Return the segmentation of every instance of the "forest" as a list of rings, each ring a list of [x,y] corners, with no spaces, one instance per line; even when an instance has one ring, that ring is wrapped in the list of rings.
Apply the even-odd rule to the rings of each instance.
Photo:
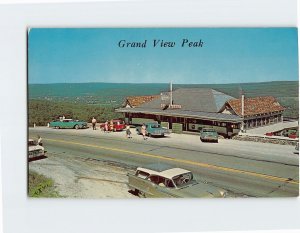
[[[124,116],[120,113],[116,113],[113,107],[107,106],[99,106],[82,104],[65,102],[56,102],[44,100],[29,100],[28,103],[28,123],[30,127],[35,123],[38,126],[46,126],[50,122],[58,117],[63,115],[67,118],[69,118],[91,122],[91,120],[94,116],[98,122],[103,122],[107,120],[118,118],[122,118]]]
[[[92,117],[96,117],[97,120],[101,122],[115,118],[121,118],[122,114],[115,112],[115,108],[121,107],[124,103],[124,99],[128,96],[153,95],[159,95],[160,93],[169,89],[169,84],[165,83],[144,84],[104,83],[63,83],[59,84],[29,84],[28,117],[30,127],[35,123],[38,125],[44,125],[62,115],[75,119],[91,122]],[[276,81],[272,82],[251,83],[231,84],[173,84],[174,90],[178,88],[212,88],[216,90],[232,96],[239,99],[242,90],[247,98],[262,96],[274,96],[281,105],[285,107],[284,117],[298,119],[299,113],[298,81]]]

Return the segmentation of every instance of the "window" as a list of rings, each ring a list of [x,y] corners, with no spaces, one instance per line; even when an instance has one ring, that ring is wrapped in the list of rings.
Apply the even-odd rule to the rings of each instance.
[[[184,174],[183,174],[173,177],[173,180],[175,184],[177,187],[181,187],[189,183],[193,178],[193,177],[192,173],[186,173]]]
[[[166,181],[165,183],[165,178],[160,176],[154,175],[153,175],[149,177],[150,181],[155,184],[161,186],[167,186],[165,185]]]
[[[166,179],[166,184],[165,182],[166,186],[166,187],[170,188],[174,188],[175,186],[172,180],[168,179]]]
[[[142,171],[140,171],[138,170],[135,175],[138,177],[145,179],[150,175],[149,173]]]
[[[34,141],[29,141],[28,144],[28,146],[36,146],[36,142]]]
[[[158,124],[153,124],[155,125],[151,125],[151,128],[160,128],[160,125]]]

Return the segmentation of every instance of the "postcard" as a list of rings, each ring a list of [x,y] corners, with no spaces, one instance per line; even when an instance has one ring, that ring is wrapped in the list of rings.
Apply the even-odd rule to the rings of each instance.
[[[299,146],[298,47],[297,28],[280,28],[29,28],[27,37],[28,81],[28,197],[67,198],[123,198],[127,199],[152,198],[204,198],[297,197],[299,193]]]

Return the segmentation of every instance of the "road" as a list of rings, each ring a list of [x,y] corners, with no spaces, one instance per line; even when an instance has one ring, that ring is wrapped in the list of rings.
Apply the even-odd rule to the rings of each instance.
[[[134,135],[133,139],[127,139],[123,132],[117,133],[104,133],[99,130],[94,131],[90,129],[80,130],[64,129],[66,130],[55,130],[44,127],[29,129],[29,137],[34,139],[38,135],[42,136],[46,150],[50,153],[62,156],[90,159],[113,162],[133,168],[154,163],[166,163],[176,167],[184,168],[193,172],[197,180],[206,182],[212,185],[228,190],[231,196],[274,197],[285,197],[298,196],[299,190],[299,156],[293,153],[295,147],[251,142],[244,142],[231,140],[221,139],[218,144],[212,143],[201,143],[198,136],[194,135],[177,135],[173,134],[169,137],[161,138],[150,138],[144,141],[140,136]]]

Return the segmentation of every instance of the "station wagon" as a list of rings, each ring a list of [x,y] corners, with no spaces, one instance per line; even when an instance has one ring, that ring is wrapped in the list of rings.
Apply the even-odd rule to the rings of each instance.
[[[160,164],[153,164],[155,165],[150,165],[146,168],[138,167],[135,174],[128,174],[128,186],[131,192],[141,197],[164,198],[185,198],[208,197],[225,197],[227,192],[223,189],[200,182],[198,182],[195,180],[192,172],[181,168],[175,168]]]

